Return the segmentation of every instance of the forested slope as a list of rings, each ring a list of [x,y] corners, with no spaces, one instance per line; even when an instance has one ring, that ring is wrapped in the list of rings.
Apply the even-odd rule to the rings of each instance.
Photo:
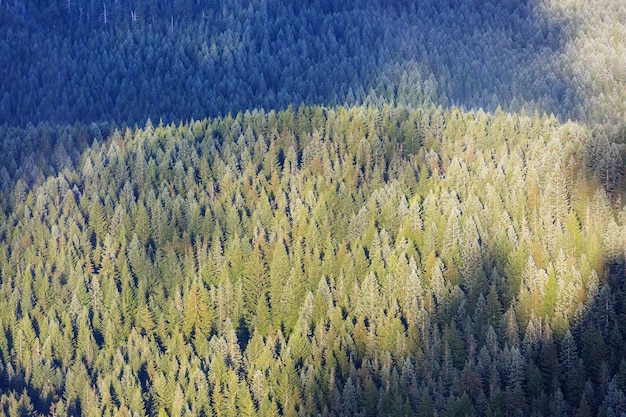
[[[0,1],[0,415],[213,416],[375,416],[379,415],[452,416],[618,416],[626,414],[626,268],[626,210],[623,206],[626,127],[626,2],[609,0],[395,1],[135,0]]]
[[[206,2],[178,1],[76,0],[53,1],[17,0],[0,2],[0,122],[15,125],[38,123],[112,122],[144,125],[147,119],[168,123],[236,113],[256,108],[283,110],[290,104],[344,105],[387,102],[415,107],[427,103],[493,111],[499,106],[508,111],[545,112],[586,122],[623,125],[626,114],[626,2],[609,0],[579,1],[394,1],[341,2],[320,0],[312,2],[227,0]]]
[[[60,148],[58,165],[38,169],[53,172],[32,185],[21,179],[4,198],[0,220],[0,409],[8,415],[52,414],[57,415],[433,415],[617,415],[625,411],[626,364],[622,342],[626,331],[623,279],[626,214],[615,206],[589,165],[596,152],[587,128],[548,117],[421,108],[386,107],[301,107],[298,112],[252,112],[176,126],[147,124],[143,129],[115,131],[78,154]],[[51,129],[61,143],[71,143],[77,131]]]

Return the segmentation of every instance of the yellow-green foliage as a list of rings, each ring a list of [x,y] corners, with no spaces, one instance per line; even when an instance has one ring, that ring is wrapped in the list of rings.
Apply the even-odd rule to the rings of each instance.
[[[114,133],[84,150],[75,165],[28,185],[18,181],[6,196],[0,234],[0,340],[1,410],[9,414],[47,411],[52,406],[69,414],[198,415],[394,414],[418,414],[422,410],[473,410],[476,414],[497,413],[513,404],[525,412],[549,412],[547,393],[572,411],[584,393],[593,411],[609,407],[587,393],[585,382],[602,391],[621,362],[623,253],[626,215],[617,211],[618,194],[607,194],[588,166],[591,136],[585,128],[548,117],[435,108],[303,107],[276,113],[261,111],[179,125],[159,125]],[[601,393],[608,397],[622,389],[619,380]],[[599,358],[589,346],[594,338],[604,347]]]

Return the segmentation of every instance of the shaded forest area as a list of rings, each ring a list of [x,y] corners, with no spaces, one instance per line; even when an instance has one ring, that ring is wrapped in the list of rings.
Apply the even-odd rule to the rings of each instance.
[[[1,411],[11,416],[53,412],[57,415],[433,415],[611,415],[626,412],[625,297],[623,284],[626,212],[615,209],[599,177],[588,168],[598,151],[586,127],[548,117],[425,108],[384,107],[302,107],[277,113],[258,111],[179,125],[147,125],[142,129],[114,130],[75,157],[60,148],[58,166],[37,168],[57,172],[31,187],[21,178],[2,201],[0,228],[0,355]],[[81,130],[54,131],[68,142]],[[23,129],[20,141],[38,141]]]
[[[414,107],[427,103],[493,111],[499,106],[508,111],[547,112],[564,120],[571,119],[623,125],[626,114],[626,3],[607,0],[589,2],[565,1],[394,1],[342,2],[321,0],[313,2],[224,0],[211,2],[106,0],[102,2],[79,0],[50,1],[18,0],[0,2],[0,65],[4,70],[0,82],[0,122],[16,125],[43,122],[57,123],[102,122],[143,126],[148,118],[166,123],[233,114],[253,108],[284,109],[289,105],[399,104]]]

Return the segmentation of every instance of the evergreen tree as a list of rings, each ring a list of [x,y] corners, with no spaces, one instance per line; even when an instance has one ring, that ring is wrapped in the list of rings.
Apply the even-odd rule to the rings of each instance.
[[[194,280],[189,289],[185,297],[182,326],[182,332],[189,338],[194,332],[194,337],[201,338],[206,338],[210,333],[212,326],[213,317],[212,310],[206,301],[198,281]]]

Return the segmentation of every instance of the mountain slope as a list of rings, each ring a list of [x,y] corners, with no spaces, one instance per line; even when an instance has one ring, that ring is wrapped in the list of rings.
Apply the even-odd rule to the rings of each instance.
[[[0,370],[2,412],[15,416],[31,413],[83,414],[196,415],[397,415],[538,413],[606,412],[622,406],[624,383],[623,328],[624,212],[615,212],[600,182],[588,168],[592,138],[583,126],[546,117],[424,108],[302,107],[296,112],[255,112],[191,123],[112,132],[37,186],[20,181],[5,202],[0,227]]]
[[[415,107],[427,103],[493,111],[499,106],[509,111],[548,112],[561,118],[622,127],[625,115],[626,3],[609,0],[581,1],[475,1],[363,2],[356,3],[228,0],[208,2],[176,1],[41,2],[32,0],[4,2],[0,7],[0,65],[4,70],[0,82],[0,122],[22,126],[29,122],[145,124],[148,119],[168,123],[231,114],[258,108],[281,110],[290,105],[340,105],[392,103]]]

